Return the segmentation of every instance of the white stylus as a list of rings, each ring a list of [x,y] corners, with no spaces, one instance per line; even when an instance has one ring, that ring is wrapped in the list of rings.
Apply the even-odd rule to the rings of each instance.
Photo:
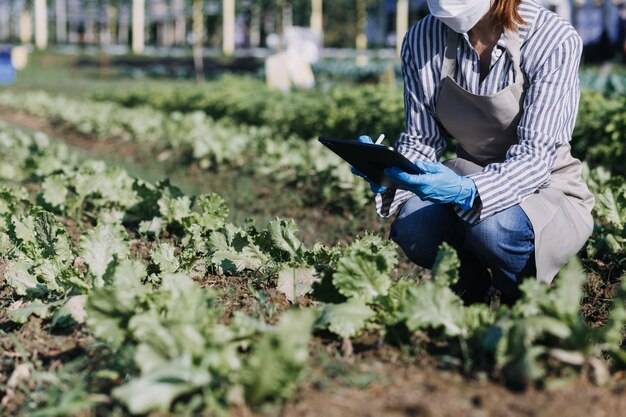
[[[375,144],[381,144],[385,137],[385,134],[381,134],[376,141]]]

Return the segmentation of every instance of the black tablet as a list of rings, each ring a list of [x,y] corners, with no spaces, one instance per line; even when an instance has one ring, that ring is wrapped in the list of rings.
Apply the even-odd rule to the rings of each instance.
[[[384,169],[393,167],[397,167],[408,173],[415,174],[423,174],[414,164],[394,148],[388,146],[364,143],[348,140],[320,137],[319,141],[338,155],[347,162],[358,169],[376,184],[389,187],[390,186],[398,186],[384,175]]]

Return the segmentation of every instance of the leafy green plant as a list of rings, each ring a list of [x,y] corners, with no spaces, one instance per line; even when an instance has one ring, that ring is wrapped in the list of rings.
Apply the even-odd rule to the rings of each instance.
[[[99,91],[92,96],[99,100],[117,102],[129,107],[149,106],[169,112],[176,111],[184,112],[201,111],[216,119],[222,119],[253,126],[268,126],[275,133],[286,137],[292,135],[307,139],[322,135],[355,138],[364,133],[376,134],[385,132],[389,137],[395,137],[402,131],[404,118],[402,90],[383,86],[360,86],[336,85],[325,91],[302,91],[286,94],[271,90],[261,81],[243,77],[227,76],[200,88],[189,85],[155,85],[150,88]]]
[[[172,410],[193,413],[219,413],[233,404],[257,405],[292,395],[305,377],[312,330],[334,333],[349,347],[350,340],[371,332],[381,341],[402,327],[409,337],[395,337],[394,342],[419,347],[435,344],[446,357],[464,365],[465,371],[486,368],[515,386],[540,385],[554,375],[563,376],[592,373],[600,383],[609,370],[626,367],[623,344],[626,319],[626,280],[620,284],[605,326],[594,329],[583,320],[579,307],[585,274],[575,259],[561,272],[553,288],[529,278],[520,285],[524,296],[515,306],[491,310],[482,304],[466,307],[450,287],[459,279],[460,260],[451,246],[442,245],[430,278],[418,283],[410,277],[391,279],[398,260],[394,244],[374,234],[363,235],[347,246],[305,245],[298,236],[298,228],[293,220],[275,219],[263,228],[248,220],[241,227],[228,222],[228,205],[215,193],[190,198],[167,181],[151,184],[129,177],[125,171],[94,162],[79,163],[44,140],[1,127],[0,138],[9,151],[0,157],[3,175],[13,172],[16,178],[0,177],[0,238],[2,275],[10,294],[5,320],[11,321],[10,331],[37,318],[45,323],[41,331],[80,332],[97,339],[98,352],[89,352],[99,360],[110,354],[104,365],[87,361],[73,380],[64,370],[46,373],[27,363],[23,369],[33,370],[37,388],[23,387],[32,394],[27,405],[40,414],[74,412],[105,404],[135,414]],[[590,246],[593,256],[619,256],[623,251],[624,199],[623,180],[596,169],[587,178],[598,198],[596,231]],[[202,284],[218,275],[225,280],[240,280],[263,307],[245,311],[224,309],[228,290],[203,288]],[[265,296],[275,289],[284,293],[290,303],[305,307],[291,310]],[[611,253],[596,249],[607,231],[620,246]],[[73,389],[45,390],[55,381],[65,388],[73,381]],[[26,361],[30,356],[17,340],[16,348]],[[54,169],[44,168],[50,160]]]
[[[230,327],[219,323],[220,311],[213,293],[200,288],[183,274],[162,274],[160,287],[154,290],[141,283],[146,272],[128,262],[119,264],[110,286],[92,291],[87,304],[87,322],[97,336],[104,338],[116,349],[131,342],[135,350],[135,362],[141,375],[114,390],[113,395],[128,407],[132,413],[143,413],[155,409],[168,410],[176,400],[189,395],[197,395],[207,407],[219,410],[227,407],[229,397],[240,385],[249,404],[254,405],[266,400],[291,395],[302,377],[308,356],[308,343],[312,321],[311,312],[286,312],[276,327],[255,325],[255,329],[238,327],[247,321],[241,317]]]
[[[587,174],[587,181],[596,198],[593,214],[595,223],[594,232],[587,244],[587,253],[589,257],[608,260],[614,260],[621,264],[625,261],[626,247],[626,184],[623,177],[612,177],[610,173],[602,168],[596,168]]]
[[[364,206],[372,197],[363,181],[351,174],[347,164],[316,142],[307,143],[290,135],[278,134],[268,126],[242,127],[240,123],[216,122],[200,111],[184,114],[176,111],[169,113],[149,108],[125,108],[118,104],[75,99],[38,92],[23,92],[19,94],[4,92],[0,97],[0,104],[59,121],[91,137],[95,136],[101,140],[121,137],[141,144],[154,154],[169,155],[175,150],[181,163],[195,162],[201,169],[214,170],[226,168],[246,170],[250,175],[263,175],[301,190],[307,204],[328,204],[347,209]],[[79,167],[80,175],[67,171],[67,167],[48,157],[39,167],[46,169],[46,174],[57,173],[47,177],[44,183],[42,197],[50,206],[60,210],[72,210],[74,215],[86,203],[105,204],[124,209],[133,205],[137,189],[130,187],[129,179],[117,168],[89,161]],[[56,149],[47,145],[47,137],[38,135],[35,141],[38,147]],[[16,172],[6,172],[8,178],[15,177]],[[116,215],[118,210],[112,208],[109,214]],[[345,118],[347,124],[354,115]]]
[[[622,283],[618,297],[616,297],[609,324],[599,329],[592,328],[585,322],[580,313],[579,308],[582,296],[582,285],[586,277],[578,260],[574,259],[559,274],[554,288],[551,292],[544,284],[534,280],[526,280],[522,285],[523,299],[509,312],[502,314],[494,324],[493,330],[502,335],[495,351],[496,363],[502,367],[504,375],[510,383],[519,386],[542,382],[552,360],[568,368],[581,369],[593,361],[599,362],[604,353],[612,353],[620,350],[625,325],[623,293],[626,283]]]

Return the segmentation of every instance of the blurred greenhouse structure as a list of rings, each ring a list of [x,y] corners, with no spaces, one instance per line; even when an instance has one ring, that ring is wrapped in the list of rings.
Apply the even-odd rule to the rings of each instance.
[[[391,58],[398,55],[402,38],[409,26],[428,12],[426,0],[151,0],[0,0],[0,44],[33,45],[38,49],[54,48],[74,53],[80,48],[82,52],[93,50],[110,54],[157,54],[170,56],[188,54],[193,47],[194,55],[256,56],[265,57],[281,47],[286,30],[292,27],[305,28],[315,35],[317,44],[326,51],[341,50],[347,56],[365,53]],[[582,37],[591,61],[603,62],[626,49],[626,3],[622,0],[537,0],[542,5],[554,11],[574,25]]]
[[[395,33],[404,33],[410,22],[426,14],[426,1],[392,0],[338,0],[322,2],[322,0],[0,0],[0,43],[34,44],[41,50],[51,45],[71,45],[108,47],[110,51],[143,53],[151,48],[187,48],[201,41],[205,48],[221,50],[225,55],[232,55],[235,50],[249,50],[268,47],[268,35],[284,33],[284,29],[292,26],[307,27],[319,34],[325,48],[395,48],[399,40]]]

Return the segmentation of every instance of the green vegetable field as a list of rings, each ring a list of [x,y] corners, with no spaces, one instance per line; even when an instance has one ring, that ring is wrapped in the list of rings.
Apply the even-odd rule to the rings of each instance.
[[[339,83],[305,92],[278,93],[254,78],[230,76],[200,85],[177,81],[148,82],[132,85],[81,73],[72,88],[34,71],[0,92],[0,413],[4,416],[589,416],[618,416],[626,410],[626,184],[626,102],[620,78],[595,82],[593,71],[583,70],[581,103],[572,145],[575,156],[584,161],[584,177],[596,197],[594,233],[579,255],[569,260],[551,287],[530,278],[522,283],[523,298],[512,307],[499,303],[467,305],[449,288],[458,279],[460,260],[452,247],[442,244],[431,272],[412,265],[388,238],[390,221],[376,219],[370,188],[315,139],[319,134],[352,138],[364,133],[394,137],[403,129],[402,87]]]

